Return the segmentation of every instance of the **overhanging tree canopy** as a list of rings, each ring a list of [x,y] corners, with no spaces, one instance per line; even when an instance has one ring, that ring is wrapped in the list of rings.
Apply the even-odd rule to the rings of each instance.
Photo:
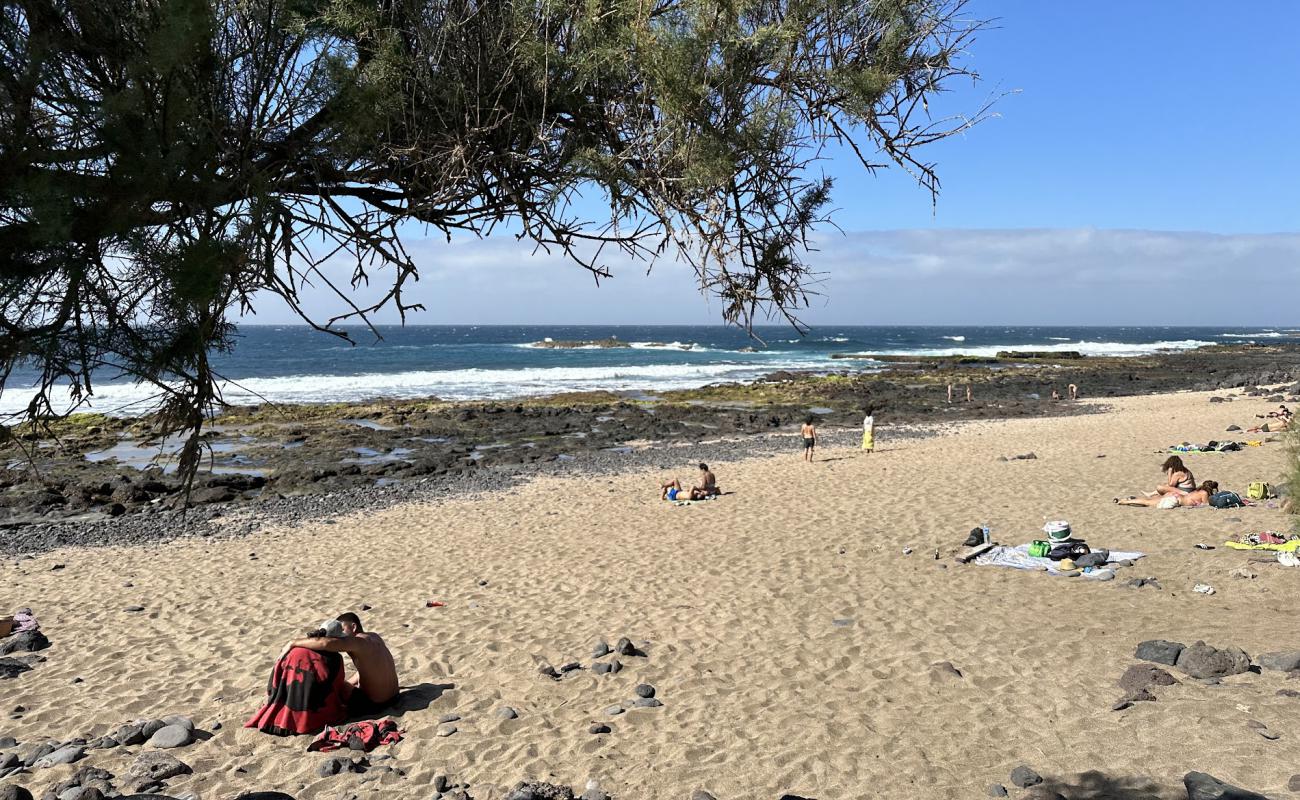
[[[414,222],[447,233],[489,234],[499,226],[607,277],[609,255],[687,258],[704,288],[721,298],[726,321],[747,326],[761,313],[791,314],[806,302],[807,236],[824,215],[831,183],[810,169],[828,143],[849,145],[869,171],[894,164],[908,169],[932,192],[938,180],[917,149],[969,127],[980,117],[935,120],[927,101],[969,72],[960,57],[981,24],[962,18],[964,0],[15,0],[4,5],[0,43],[0,392],[17,365],[36,365],[42,376],[26,414],[37,419],[63,410],[55,395],[71,385],[74,400],[87,396],[104,368],[159,386],[162,426],[195,433],[181,458],[186,473],[199,463],[198,429],[221,398],[209,353],[232,346],[231,316],[250,309],[254,296],[277,295],[323,331],[385,307],[411,311],[402,289],[419,274],[398,231]],[[387,288],[380,300],[330,320],[315,319],[298,302],[303,282],[330,282],[323,265],[350,262],[353,282],[335,288],[345,301],[374,276]],[[573,200],[603,197],[607,213],[593,222],[578,215]]]

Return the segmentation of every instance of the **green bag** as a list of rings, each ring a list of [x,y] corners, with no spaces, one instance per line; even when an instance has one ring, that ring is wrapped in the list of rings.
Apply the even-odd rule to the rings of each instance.
[[[1248,484],[1247,495],[1248,499],[1259,500],[1266,499],[1272,495],[1271,488],[1267,482],[1256,481]]]
[[[1033,540],[1029,546],[1028,553],[1031,557],[1047,557],[1052,548],[1051,542],[1044,540]]]

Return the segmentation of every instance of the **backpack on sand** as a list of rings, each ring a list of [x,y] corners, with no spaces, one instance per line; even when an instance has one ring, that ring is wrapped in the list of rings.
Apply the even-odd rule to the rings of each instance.
[[[1230,491],[1220,491],[1210,496],[1208,501],[1211,506],[1215,508],[1228,508],[1244,506],[1245,505],[1241,498],[1237,493]]]
[[[1259,481],[1249,483],[1247,491],[1247,498],[1255,500],[1262,500],[1272,496],[1271,488],[1268,483]]]

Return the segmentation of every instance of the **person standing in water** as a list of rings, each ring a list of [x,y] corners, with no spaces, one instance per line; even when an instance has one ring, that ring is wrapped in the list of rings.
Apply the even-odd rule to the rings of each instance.
[[[869,406],[866,410],[863,425],[862,449],[867,452],[873,452],[874,448],[874,408]]]
[[[816,430],[813,417],[809,416],[805,420],[801,428],[801,434],[804,446],[804,460],[811,463],[813,460],[816,441]]]

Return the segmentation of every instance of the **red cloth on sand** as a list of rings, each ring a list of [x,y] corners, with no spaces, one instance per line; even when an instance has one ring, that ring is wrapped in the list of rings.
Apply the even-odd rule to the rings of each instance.
[[[338,653],[320,652],[304,648],[293,648],[276,663],[268,683],[266,703],[245,723],[245,728],[253,728],[279,736],[316,733],[327,726],[343,722],[347,716],[347,691],[342,658]]]
[[[308,751],[331,751],[346,747],[352,750],[370,751],[381,745],[392,744],[401,741],[403,733],[391,718],[375,721],[360,721],[337,727],[328,727],[318,735],[308,747]]]

